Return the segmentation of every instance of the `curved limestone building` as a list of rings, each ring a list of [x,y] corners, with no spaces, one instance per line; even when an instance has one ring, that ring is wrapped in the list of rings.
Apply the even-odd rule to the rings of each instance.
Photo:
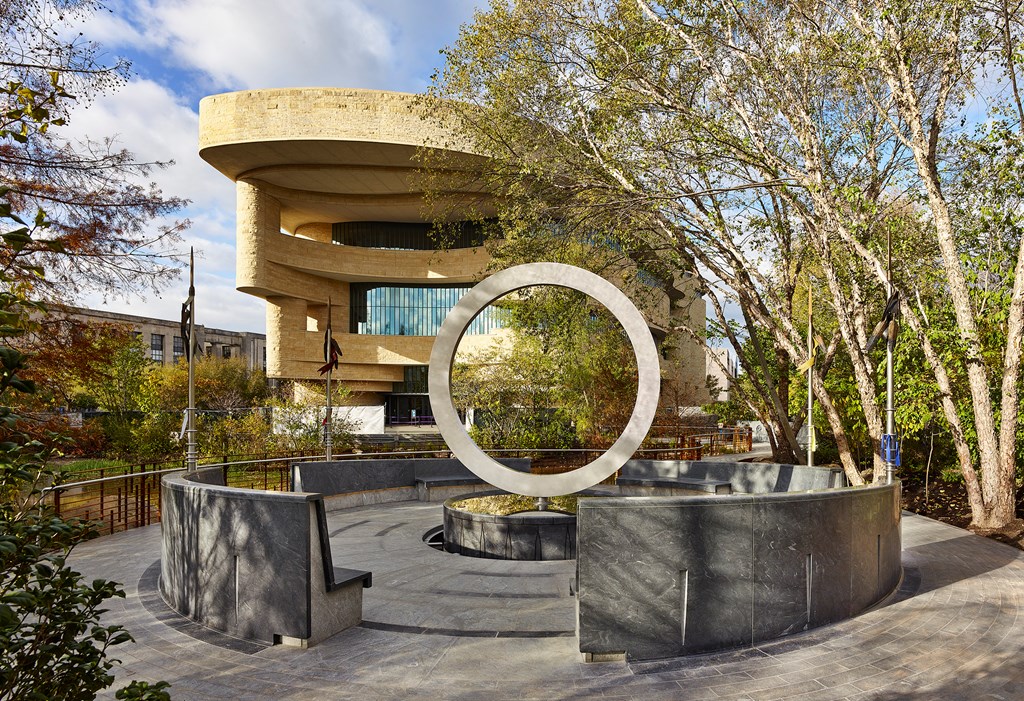
[[[468,160],[477,157],[452,146],[453,137],[437,124],[422,118],[415,95],[355,89],[302,88],[246,91],[210,96],[200,102],[200,156],[237,184],[237,288],[267,301],[267,373],[270,378],[315,380],[320,364],[329,297],[332,304],[332,330],[344,353],[338,377],[350,391],[353,404],[384,406],[386,424],[418,423],[431,415],[426,395],[426,368],[434,336],[447,311],[482,274],[488,260],[478,229],[469,223],[457,226],[447,250],[434,250],[416,175],[415,151],[424,145],[442,148]],[[672,396],[691,394],[696,401],[704,384],[704,354],[699,344],[680,338],[664,364],[670,390],[662,403],[673,404]],[[681,314],[703,325],[704,301],[674,289],[650,316],[655,333]],[[495,330],[489,318],[479,318],[467,341],[479,341]],[[473,192],[453,194],[485,210],[487,202]]]

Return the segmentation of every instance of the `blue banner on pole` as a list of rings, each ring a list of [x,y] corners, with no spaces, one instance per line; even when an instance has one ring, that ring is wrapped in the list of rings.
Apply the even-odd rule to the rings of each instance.
[[[883,434],[881,438],[881,456],[885,462],[890,463],[896,466],[901,466],[899,443],[896,434]]]

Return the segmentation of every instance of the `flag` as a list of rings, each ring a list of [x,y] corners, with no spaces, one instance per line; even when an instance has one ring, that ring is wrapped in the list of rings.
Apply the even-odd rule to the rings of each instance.
[[[340,357],[343,355],[339,345],[332,335],[331,314],[331,300],[329,296],[327,314],[327,324],[324,337],[323,352],[323,357],[326,363],[318,369],[319,374],[323,375],[329,371],[338,369]]]
[[[181,317],[181,335],[184,345],[184,350],[186,361],[190,361],[192,345],[191,341],[192,331],[192,318],[195,298],[194,275],[194,256],[193,249],[190,248],[190,282],[187,300],[182,304]]]
[[[897,330],[897,316],[899,312],[900,297],[899,292],[893,292],[886,304],[883,314],[883,318],[875,327],[865,349],[866,352],[870,352],[874,346],[886,331],[888,329],[889,333],[888,336],[889,340],[894,341]]]

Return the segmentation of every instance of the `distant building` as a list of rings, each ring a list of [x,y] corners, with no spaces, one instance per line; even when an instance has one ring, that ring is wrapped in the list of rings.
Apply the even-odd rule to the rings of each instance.
[[[184,356],[185,344],[181,333],[180,322],[83,308],[68,308],[69,316],[88,322],[118,323],[131,326],[149,350],[149,357],[155,363],[162,365],[174,364]],[[201,349],[204,355],[225,358],[243,358],[250,369],[266,370],[266,338],[263,334],[222,330],[196,324],[196,336],[197,348]]]
[[[324,333],[328,322],[344,353],[335,378],[350,391],[346,404],[383,407],[388,425],[432,422],[427,389],[427,366],[435,335],[451,307],[485,274],[489,258],[474,217],[493,213],[488,196],[473,187],[448,193],[454,220],[465,213],[443,251],[430,236],[431,218],[418,173],[417,151],[423,144],[467,162],[480,158],[443,126],[425,119],[418,96],[369,90],[300,88],[245,91],[205,97],[200,104],[200,156],[236,184],[237,209],[236,284],[239,290],[266,300],[269,355],[268,377],[319,381]],[[694,397],[706,397],[704,357],[699,342],[683,337],[666,350],[662,368],[668,391],[662,391],[662,405],[692,404]],[[647,320],[657,341],[663,340],[670,328],[685,324],[703,328],[706,307],[689,280],[678,280],[653,298]],[[464,336],[463,352],[491,343],[497,326],[485,310]]]
[[[731,397],[731,389],[735,382],[738,374],[738,360],[729,348],[716,348],[706,347],[706,360],[707,376],[714,380],[718,388],[718,396],[711,396],[711,401],[728,402]]]

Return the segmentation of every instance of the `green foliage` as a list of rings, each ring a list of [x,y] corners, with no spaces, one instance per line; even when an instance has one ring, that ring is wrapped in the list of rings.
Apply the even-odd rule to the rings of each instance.
[[[44,272],[25,255],[38,241],[35,235],[49,227],[41,211],[30,225],[13,212],[6,188],[0,191],[0,219],[17,227],[3,235],[0,250],[0,417],[0,699],[76,701],[90,699],[113,682],[111,648],[132,640],[120,625],[103,625],[101,618],[106,600],[124,595],[118,584],[101,579],[87,582],[66,564],[74,546],[94,534],[88,523],[56,517],[43,498],[43,488],[59,480],[59,473],[47,465],[59,437],[51,434],[38,439],[32,419],[20,415],[15,408],[37,389],[32,381],[24,378],[28,357],[7,343],[33,326],[29,314],[43,308],[32,300],[29,275],[41,280]],[[25,85],[8,84],[7,95],[15,94],[19,106],[7,111],[0,136],[22,144],[29,135],[59,122],[50,118],[46,98]],[[166,683],[153,686],[151,699],[166,698]],[[135,685],[128,693],[138,699],[151,690]],[[54,95],[68,97],[58,87],[58,76],[51,75]],[[59,252],[60,246],[50,246],[50,251]]]
[[[42,488],[58,479],[58,473],[46,466],[52,450],[22,429],[27,420],[10,407],[12,394],[32,394],[35,385],[18,377],[28,363],[25,355],[9,347],[0,347],[0,401],[0,497],[0,699],[90,699],[114,681],[110,671],[116,661],[108,657],[108,649],[132,639],[121,626],[100,624],[104,601],[124,594],[116,583],[98,579],[88,583],[66,563],[73,546],[93,534],[89,525],[75,520],[65,521],[53,515],[42,499]]]
[[[227,410],[265,405],[269,395],[267,380],[263,371],[248,366],[244,358],[238,357],[228,359],[210,356],[201,356],[196,359],[194,373],[196,408],[204,410]],[[188,405],[188,366],[183,357],[175,364],[156,367],[148,374],[141,390],[143,397],[140,402],[145,409],[151,411],[179,411]]]
[[[143,410],[145,398],[142,392],[152,365],[141,340],[128,336],[122,345],[105,358],[97,359],[102,369],[96,382],[86,389],[98,399],[100,408],[111,413],[119,420],[125,420],[133,412]]]
[[[474,408],[475,422],[470,433],[484,447],[555,448],[611,445],[628,421],[636,398],[637,373],[634,354],[615,318],[580,292],[548,287],[529,288],[501,302],[499,311],[507,330],[502,344],[472,354],[456,365],[453,374],[453,400],[460,409]]]
[[[170,695],[166,690],[171,685],[163,680],[152,684],[142,681],[134,680],[128,686],[118,690],[116,693],[115,698],[127,701],[170,701]]]

